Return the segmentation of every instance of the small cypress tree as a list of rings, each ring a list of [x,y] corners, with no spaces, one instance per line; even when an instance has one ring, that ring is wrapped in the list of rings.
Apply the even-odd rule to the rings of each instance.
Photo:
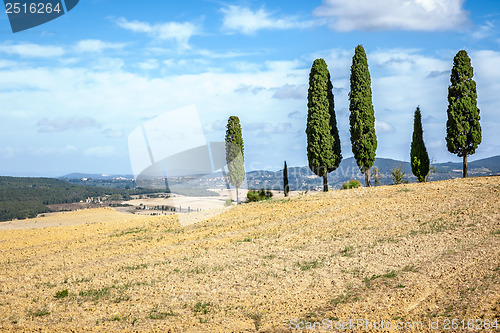
[[[226,159],[228,170],[227,178],[230,184],[236,187],[237,204],[239,203],[238,190],[242,183],[245,177],[244,162],[244,147],[242,135],[242,131],[239,119],[237,116],[229,116],[225,139]]]
[[[448,101],[446,131],[447,132],[446,139],[448,151],[463,158],[463,178],[467,177],[467,156],[473,154],[481,142],[480,111],[477,106],[477,99],[476,84],[473,78],[473,69],[470,58],[465,50],[460,50],[455,56],[450,78],[451,84],[448,89]]]
[[[413,138],[412,139],[411,146],[410,157],[412,172],[417,178],[418,182],[425,182],[426,177],[429,172],[430,166],[430,162],[423,138],[423,133],[421,117],[421,112],[418,106],[415,111],[414,118]]]
[[[375,154],[377,146],[377,140],[375,130],[375,119],[372,101],[371,80],[365,50],[360,44],[356,48],[352,61],[350,81],[350,91],[349,96],[350,104],[349,108],[350,112],[350,129],[352,150],[358,166],[365,177],[366,186],[370,187],[370,176],[369,171],[375,160]]]
[[[336,125],[332,88],[330,77],[326,62],[322,59],[316,59],[313,63],[309,77],[308,102],[308,114],[306,130],[307,138],[307,151],[309,166],[312,172],[318,176],[323,177],[323,191],[328,191],[327,174],[337,168],[341,160],[340,147],[340,142]]]
[[[287,164],[285,160],[284,164],[283,175],[284,192],[284,196],[287,197],[289,193],[288,175]]]

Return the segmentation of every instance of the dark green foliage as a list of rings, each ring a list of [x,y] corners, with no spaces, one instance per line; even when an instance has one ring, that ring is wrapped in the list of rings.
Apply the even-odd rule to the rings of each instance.
[[[333,138],[333,164],[327,169],[328,173],[336,170],[339,166],[342,159],[341,148],[341,144],[338,130],[337,125],[336,116],[334,108],[334,103],[333,86],[330,78],[330,74],[328,74],[328,90],[327,88],[328,96],[330,120],[329,122],[330,126],[330,133]]]
[[[424,182],[429,172],[430,168],[430,162],[423,138],[423,133],[421,117],[421,112],[419,106],[415,111],[414,117],[414,121],[413,136],[411,144],[410,159],[411,164],[412,172],[417,178],[418,182]]]
[[[88,178],[86,174],[81,174],[81,177],[75,178],[59,177],[59,179],[64,180],[70,183],[77,185],[91,186],[104,187],[117,188],[126,189],[135,188],[136,186],[134,179],[108,179],[92,178]],[[80,176],[77,174],[75,174],[75,177]],[[81,179],[84,178],[85,180]]]
[[[357,180],[350,180],[344,183],[343,182],[341,189],[348,189],[362,187],[362,184]]]
[[[52,211],[47,205],[71,203],[75,203],[90,197],[102,197],[108,195],[119,194],[124,198],[129,198],[132,194],[151,193],[158,191],[152,190],[105,188],[100,187],[75,185],[62,180],[47,178],[7,177],[4,176],[0,178],[0,221],[6,221],[16,219],[23,219],[36,217],[39,214]]]
[[[286,161],[284,163],[283,176],[284,192],[284,196],[287,197],[289,193],[288,175],[288,171]]]
[[[316,258],[316,260],[309,262],[305,261],[301,263],[302,262],[297,262],[297,266],[301,268],[299,269],[302,271],[310,270],[308,269],[314,268],[318,268],[319,264],[318,260]]]
[[[253,190],[249,190],[247,193],[247,202],[255,202],[269,199],[273,197],[272,191],[261,189],[259,191]]]
[[[81,291],[80,290],[79,296],[86,299],[91,299],[94,301],[108,297],[110,293],[110,287],[104,287],[100,289],[92,289]]]
[[[27,314],[28,316],[29,317],[42,317],[50,314],[50,310],[49,312],[45,306],[44,308],[33,311],[29,310]]]
[[[193,308],[192,309],[193,312],[195,313],[208,314],[212,309],[213,305],[209,302],[197,302]]]
[[[481,142],[480,111],[477,106],[477,99],[476,84],[473,78],[473,69],[470,58],[465,50],[461,50],[455,55],[450,80],[451,84],[448,89],[448,107],[447,112],[448,118],[446,126],[447,135],[446,140],[448,151],[463,158],[463,177],[467,177],[467,156],[473,154]]]
[[[316,59],[313,64],[311,69],[309,78],[308,101],[308,114],[306,131],[307,137],[307,151],[309,167],[314,174],[323,178],[324,191],[328,191],[327,180],[327,173],[331,172],[337,169],[342,158],[334,108],[334,104],[332,88],[333,88],[326,62],[322,59]]]
[[[329,74],[326,63],[323,59],[316,59],[313,64],[311,69],[309,78],[308,101],[308,114],[306,131],[307,137],[307,151],[309,166],[312,172],[321,177],[325,176],[330,168],[333,164],[333,139],[330,129],[330,120],[328,95],[328,88]]]
[[[245,177],[244,162],[244,147],[242,135],[242,131],[239,119],[237,116],[229,116],[225,138],[226,148],[226,160],[228,168],[228,173],[227,175],[229,183],[236,188],[237,198],[237,204],[238,202],[238,190],[242,183]]]
[[[349,96],[350,104],[349,108],[350,112],[350,129],[352,150],[358,166],[363,174],[365,174],[366,186],[370,186],[369,177],[369,169],[372,167],[375,160],[375,155],[377,147],[377,140],[375,130],[375,119],[372,101],[371,80],[365,50],[360,44],[356,48],[352,61],[350,81],[350,91]]]
[[[247,193],[247,202],[255,202],[260,201],[260,199],[257,191],[253,190],[249,190]]]
[[[165,319],[168,317],[176,316],[178,315],[171,310],[164,312],[159,311],[157,307],[154,307],[150,312],[148,317],[151,319],[160,320]]]
[[[54,297],[58,299],[64,298],[69,296],[69,294],[68,289],[63,289],[65,290],[58,291],[55,295]]]

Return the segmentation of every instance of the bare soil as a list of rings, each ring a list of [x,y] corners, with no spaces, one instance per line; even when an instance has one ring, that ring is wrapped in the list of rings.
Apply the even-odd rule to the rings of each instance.
[[[317,331],[337,331],[334,325],[363,319],[366,325],[357,327],[360,332],[382,332],[375,327],[382,322],[395,326],[399,323],[415,325],[406,332],[430,332],[443,331],[448,320],[450,332],[461,331],[460,327],[451,330],[453,318],[467,327],[469,320],[500,323],[500,177],[484,177],[415,184],[346,190],[240,205],[204,222],[182,227],[174,216],[147,217],[120,213],[110,209],[83,210],[32,220],[0,223],[0,331],[93,332],[289,332],[296,328],[316,324]],[[429,322],[439,324],[437,331],[428,327]]]

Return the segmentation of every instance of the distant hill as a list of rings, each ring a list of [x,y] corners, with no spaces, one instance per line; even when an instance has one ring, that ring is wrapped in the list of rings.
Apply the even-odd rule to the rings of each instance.
[[[80,173],[71,173],[57,178],[60,179],[84,179],[82,178],[91,179],[118,179],[122,178],[129,179],[134,179],[134,175],[116,175],[100,174]]]
[[[126,189],[135,188],[136,186],[134,178],[132,175],[109,175],[93,174],[77,173],[73,173],[58,178],[58,179],[66,181],[72,184],[79,185],[96,187],[115,188]]]
[[[319,190],[322,186],[322,179],[313,174],[307,166],[302,167],[288,167],[290,190]],[[355,160],[352,156],[348,158],[343,159],[338,169],[328,175],[328,182],[331,187],[335,188],[339,188],[341,184],[351,179],[359,179],[364,185],[364,175],[360,172]],[[252,171],[247,173],[247,182],[249,188],[263,188],[282,189],[282,170],[274,172],[261,170],[259,171]],[[406,180],[414,182],[416,180],[411,171],[411,164],[408,162],[385,158],[376,158],[374,167],[379,167],[382,178],[380,183],[388,185],[392,183],[391,176],[392,170],[400,167],[406,174]],[[500,155],[471,162],[468,163],[469,176],[481,176],[500,175]],[[456,163],[449,162],[445,163],[434,163],[435,172],[429,176],[431,181],[458,178],[462,177],[462,163]]]
[[[479,169],[484,168],[488,170],[490,172],[494,174],[499,175],[500,173],[500,154],[499,156],[495,156],[475,161],[469,163],[469,169]]]
[[[114,188],[135,188],[135,182],[132,175],[107,175],[74,173],[59,178],[74,184]],[[301,167],[288,167],[290,190],[316,190],[322,188],[322,179],[313,174],[307,166]],[[246,176],[248,188],[257,189],[263,188],[281,190],[283,186],[282,181],[282,170],[276,171],[257,170],[247,172]],[[338,188],[345,182],[351,179],[359,179],[364,185],[364,177],[361,173],[353,156],[342,160],[338,169],[328,175],[328,182],[331,187]],[[374,166],[379,168],[382,177],[381,184],[392,184],[391,175],[392,170],[401,167],[406,174],[406,180],[413,182],[417,179],[412,175],[410,163],[392,159],[378,157],[375,161]],[[500,175],[500,155],[469,162],[469,176]],[[458,178],[462,177],[462,163],[447,162],[433,164],[436,172],[430,175],[430,181]],[[192,187],[211,188],[225,186],[220,173],[212,174],[212,179],[201,179],[188,185]],[[168,177],[169,184],[183,183],[188,177]],[[163,179],[160,184],[164,186]]]

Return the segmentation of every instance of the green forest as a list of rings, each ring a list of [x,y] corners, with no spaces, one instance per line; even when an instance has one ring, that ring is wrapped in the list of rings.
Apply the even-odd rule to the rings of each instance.
[[[15,219],[23,219],[36,217],[39,214],[52,211],[48,205],[71,203],[75,203],[90,197],[102,197],[108,195],[126,200],[132,195],[158,192],[158,190],[144,189],[124,189],[77,185],[61,180],[49,178],[34,178],[22,177],[24,178],[2,176],[0,179],[0,221],[7,221]]]

